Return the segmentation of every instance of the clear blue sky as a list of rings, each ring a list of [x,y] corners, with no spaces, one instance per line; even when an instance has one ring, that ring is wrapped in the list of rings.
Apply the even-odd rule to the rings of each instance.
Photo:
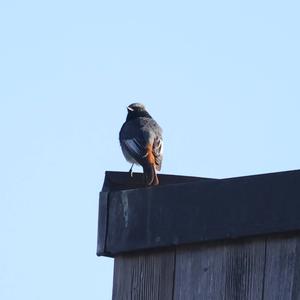
[[[84,1],[2,1],[0,5],[0,134],[1,138],[0,159],[0,300],[36,300],[71,299],[108,300],[111,296],[113,259],[95,257],[98,199],[105,170],[127,171],[130,166],[123,158],[118,142],[118,132],[126,116],[126,106],[132,102],[143,102],[164,130],[165,154],[162,173],[190,175],[219,178],[300,168],[299,116],[300,106],[300,74],[299,1]]]

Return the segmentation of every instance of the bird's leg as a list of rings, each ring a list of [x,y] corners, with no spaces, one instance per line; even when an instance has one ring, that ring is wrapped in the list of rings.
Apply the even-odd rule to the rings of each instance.
[[[132,179],[133,176],[133,167],[134,163],[133,163],[129,171],[129,174]]]

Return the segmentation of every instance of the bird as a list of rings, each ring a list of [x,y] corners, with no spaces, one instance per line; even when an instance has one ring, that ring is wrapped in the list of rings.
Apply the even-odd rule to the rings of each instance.
[[[146,186],[158,185],[160,183],[156,172],[161,170],[163,155],[163,146],[162,129],[159,125],[148,112],[142,103],[131,103],[127,108],[127,115],[126,120],[122,126],[119,135],[120,145],[125,159],[132,164],[129,172],[132,178],[132,170],[134,163],[143,167],[144,178]]]

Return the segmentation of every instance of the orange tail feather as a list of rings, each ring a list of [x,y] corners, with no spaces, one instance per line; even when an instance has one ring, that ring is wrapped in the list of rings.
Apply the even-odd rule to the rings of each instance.
[[[155,166],[156,165],[152,164],[143,167],[145,179],[145,182],[147,186],[154,185],[158,185],[159,183],[158,177],[156,173]]]

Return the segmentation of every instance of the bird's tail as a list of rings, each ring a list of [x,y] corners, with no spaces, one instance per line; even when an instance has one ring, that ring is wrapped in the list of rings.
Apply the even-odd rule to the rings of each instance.
[[[155,165],[153,164],[148,164],[150,165],[145,165],[143,168],[145,180],[146,185],[150,186],[151,185],[158,185],[159,183],[158,177],[156,173]]]

